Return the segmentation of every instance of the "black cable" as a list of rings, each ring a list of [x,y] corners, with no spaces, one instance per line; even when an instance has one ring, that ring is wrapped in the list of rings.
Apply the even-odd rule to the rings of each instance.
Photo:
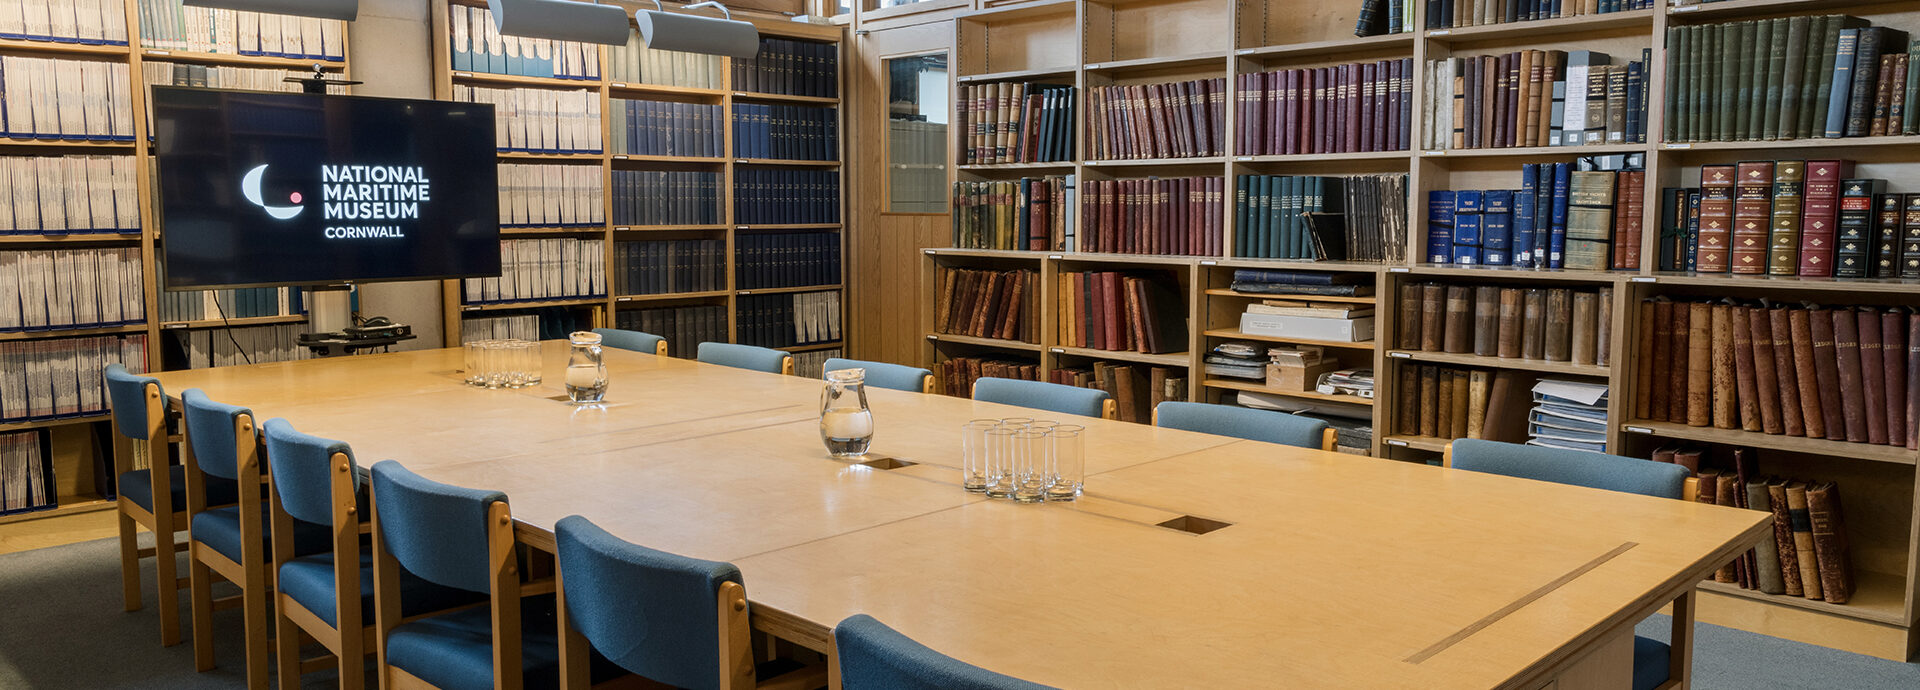
[[[213,295],[216,306],[216,309],[220,316],[223,324],[223,329],[236,349],[243,357],[247,364],[252,364],[250,355],[245,349],[241,347],[233,333],[233,328],[227,316],[224,312],[224,308],[221,302],[219,293],[217,290]]]

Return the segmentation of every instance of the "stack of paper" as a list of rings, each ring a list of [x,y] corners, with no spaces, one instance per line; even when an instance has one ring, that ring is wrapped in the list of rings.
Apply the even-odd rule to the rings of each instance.
[[[1607,404],[1608,388],[1605,384],[1557,379],[1542,379],[1532,388],[1534,405],[1529,417],[1529,445],[1596,452],[1606,452]]]

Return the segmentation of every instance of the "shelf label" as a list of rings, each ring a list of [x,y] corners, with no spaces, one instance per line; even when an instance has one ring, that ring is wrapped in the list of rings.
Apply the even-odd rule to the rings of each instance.
[[[1410,353],[1397,351],[1391,351],[1387,355],[1392,358],[1407,359],[1411,359],[1412,357]]]
[[[627,302],[632,301],[633,298],[628,296],[617,297],[617,302]]]
[[[623,226],[613,228],[616,231],[631,231],[632,227]]]
[[[1055,347],[1053,348],[1049,348],[1050,352],[1057,354],[1065,354],[1065,350],[1063,348]]]
[[[457,71],[452,74],[457,77],[466,77],[470,78],[476,76],[471,72],[459,72]]]
[[[936,255],[938,254],[937,250],[931,249],[924,249],[923,253],[927,255]]]
[[[1385,444],[1390,446],[1401,447],[1409,447],[1408,442],[1400,439],[1386,439]]]
[[[170,51],[164,50],[147,50],[146,54],[150,55],[163,56],[171,55]]]
[[[1643,283],[1656,283],[1658,278],[1650,276],[1636,276],[1629,279],[1630,282]]]
[[[737,227],[740,230],[752,230],[751,226],[745,225],[741,225]]]
[[[750,163],[752,159],[744,158],[740,158],[735,162],[742,163]]]
[[[938,336],[934,334],[928,334],[924,337],[930,341],[938,341]]]
[[[1102,69],[1104,65],[1101,63],[1094,63],[1086,66],[1086,69],[1091,70],[1095,70]]]
[[[1428,156],[1442,156],[1446,155],[1446,150],[1423,150],[1423,155]]]
[[[1451,34],[1450,30],[1446,30],[1441,30],[1428,31],[1427,36],[1431,37],[1446,36]]]
[[[465,306],[462,311],[479,311],[481,307],[475,306]]]
[[[1406,273],[1410,272],[1410,268],[1406,267],[1389,267],[1388,271],[1392,273]]]
[[[1645,427],[1628,425],[1624,425],[1622,430],[1633,433],[1648,434],[1653,434],[1652,429]]]
[[[615,88],[627,88],[628,84],[621,82],[614,82],[610,85]]]
[[[1670,150],[1680,150],[1691,149],[1692,147],[1691,143],[1667,143],[1663,145],[1663,149]]]
[[[184,329],[189,325],[186,323],[170,323],[162,325],[164,329]]]
[[[1235,158],[1238,161],[1251,161],[1255,158],[1252,156],[1240,156]]]
[[[1048,255],[1048,259],[1059,260],[1063,259],[1063,256],[1059,254],[1052,254]]]
[[[1689,5],[1685,6],[1669,7],[1669,13],[1685,13],[1698,11],[1701,7],[1700,5]]]
[[[618,154],[614,156],[614,160],[627,160],[629,159],[628,155],[622,154]]]
[[[1198,263],[1203,266],[1218,266],[1218,261],[1214,260],[1202,260]]]
[[[742,290],[737,292],[738,295],[751,295],[755,293],[751,290]]]
[[[1257,49],[1242,49],[1236,52],[1241,55],[1248,55],[1257,52]]]

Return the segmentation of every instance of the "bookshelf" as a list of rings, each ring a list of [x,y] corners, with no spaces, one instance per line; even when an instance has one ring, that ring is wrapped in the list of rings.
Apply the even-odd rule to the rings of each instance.
[[[1045,0],[1014,4],[983,3],[953,14],[956,88],[1001,83],[1071,84],[1080,90],[1075,159],[1052,163],[968,164],[956,154],[955,179],[962,182],[1010,181],[1045,175],[1075,175],[1080,190],[1090,180],[1207,175],[1227,177],[1225,257],[1131,255],[1009,250],[924,249],[922,324],[932,324],[940,268],[1028,268],[1048,278],[1063,270],[1170,268],[1186,276],[1190,348],[1182,365],[1176,357],[1154,355],[1156,364],[1186,368],[1189,400],[1216,401],[1229,392],[1270,392],[1262,385],[1201,375],[1206,350],[1224,339],[1330,345],[1344,367],[1370,366],[1376,373],[1375,405],[1346,400],[1372,419],[1374,457],[1435,462],[1447,439],[1394,434],[1400,371],[1424,364],[1535,372],[1609,385],[1607,444],[1610,451],[1644,457],[1657,446],[1676,441],[1758,449],[1763,473],[1833,480],[1848,487],[1848,536],[1860,545],[1853,559],[1859,581],[1852,603],[1835,605],[1703,583],[1702,620],[1904,661],[1920,646],[1920,567],[1919,452],[1897,447],[1634,419],[1635,377],[1645,366],[1627,346],[1638,342],[1636,306],[1648,298],[1816,301],[1834,304],[1920,307],[1920,280],[1804,278],[1661,271],[1649,250],[1636,270],[1544,270],[1423,264],[1427,193],[1440,189],[1516,189],[1521,165],[1630,154],[1645,160],[1642,247],[1657,246],[1660,189],[1697,184],[1700,166],[1754,158],[1842,158],[1855,161],[1855,177],[1887,178],[1898,192],[1920,192],[1902,182],[1920,170],[1920,137],[1907,135],[1722,142],[1664,142],[1667,28],[1739,20],[1836,13],[1862,17],[1874,25],[1920,33],[1920,1],[1733,0],[1592,15],[1353,38],[1357,2],[1301,4],[1275,0]],[[1428,60],[1500,54],[1525,49],[1595,49],[1626,63],[1648,50],[1646,144],[1422,150],[1420,106],[1432,97],[1420,76]],[[1409,58],[1413,66],[1411,149],[1322,154],[1235,155],[1237,77],[1260,72]],[[1412,351],[1400,348],[1396,328],[1401,285],[1420,282],[1610,291],[1609,361],[1604,365]],[[1240,175],[1354,175],[1392,173],[1407,175],[1406,257],[1379,264],[1233,258],[1232,180]],[[1220,77],[1227,81],[1227,157],[1103,160],[1089,156],[1085,101],[1093,87]],[[1364,345],[1246,337],[1238,332],[1236,316],[1250,298],[1226,288],[1235,267],[1356,273],[1375,286],[1372,298],[1332,300],[1377,306],[1375,341]],[[941,334],[926,326],[925,365],[964,355],[1035,363],[1041,373],[1090,361],[1139,362],[1138,355],[1064,348],[1055,341],[1054,283],[1043,278],[1039,288],[1040,339],[1029,343]],[[1414,27],[1426,27],[1424,4],[1414,3]],[[955,126],[955,151],[968,147],[967,135]],[[1322,394],[1294,392],[1290,396],[1321,403]]]
[[[452,99],[455,85],[590,91],[600,104],[602,152],[555,155],[502,151],[501,163],[568,164],[598,168],[604,188],[606,222],[580,227],[503,227],[502,239],[567,238],[601,240],[605,246],[605,295],[531,301],[466,304],[461,281],[444,282],[445,345],[460,345],[463,321],[476,317],[512,316],[559,308],[581,327],[616,327],[625,311],[689,306],[722,306],[727,314],[726,339],[738,343],[743,326],[739,297],[772,294],[844,293],[844,282],[787,288],[739,289],[735,269],[747,237],[757,233],[838,233],[844,257],[844,217],[832,223],[754,224],[737,219],[732,190],[743,171],[821,171],[841,179],[842,194],[834,204],[844,209],[845,182],[839,149],[827,161],[735,157],[735,104],[788,105],[837,108],[835,127],[846,131],[841,98],[750,91],[733,81],[734,60],[720,57],[716,87],[668,85],[630,81],[611,73],[610,57],[618,48],[591,46],[600,62],[600,78],[583,80],[504,75],[452,68],[450,7],[486,8],[480,0],[434,0],[430,6],[436,98]],[[722,289],[645,294],[618,294],[614,278],[620,266],[616,244],[659,240],[719,240],[724,253]],[[721,138],[721,156],[645,155],[615,151],[615,103],[628,100],[719,106],[723,118],[711,125]],[[718,223],[638,225],[620,222],[615,213],[614,185],[617,174],[628,172],[697,172],[718,175]],[[739,18],[755,23],[764,39],[786,39],[833,46],[843,70],[846,63],[842,28],[777,20],[740,13]],[[818,351],[840,347],[844,338],[781,348],[792,351]],[[850,330],[844,308],[840,317],[842,334]],[[676,351],[673,355],[691,357],[693,353]]]
[[[154,154],[147,130],[146,103],[149,90],[142,70],[156,64],[283,70],[294,76],[309,74],[316,62],[333,75],[350,75],[351,60],[344,23],[338,35],[327,34],[326,41],[339,46],[337,59],[292,58],[213,52],[213,46],[196,46],[191,50],[154,47],[148,43],[167,38],[145,21],[163,15],[149,14],[142,6],[154,0],[125,0],[120,3],[101,3],[104,11],[120,11],[126,34],[124,42],[86,43],[31,39],[0,39],[0,57],[55,58],[126,67],[125,82],[110,74],[110,87],[125,90],[132,133],[131,141],[0,138],[0,156],[102,156],[131,158],[140,229],[136,232],[0,234],[0,253],[68,249],[136,249],[142,276],[137,286],[144,317],[133,324],[0,332],[0,345],[82,338],[144,336],[147,367],[154,371],[180,367],[185,363],[163,356],[166,333],[305,322],[305,315],[167,322],[161,319],[160,252],[164,236],[155,204]],[[114,509],[109,465],[104,464],[110,451],[109,415],[102,410],[0,423],[0,433],[30,431],[47,434],[52,505],[26,511],[0,513],[0,524]]]

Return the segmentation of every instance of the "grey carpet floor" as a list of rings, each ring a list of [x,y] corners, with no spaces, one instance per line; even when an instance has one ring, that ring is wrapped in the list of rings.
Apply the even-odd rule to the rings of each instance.
[[[161,647],[150,565],[143,570],[147,607],[138,612],[121,612],[116,540],[101,540],[0,556],[0,688],[244,688],[241,622],[238,609],[214,612],[217,669],[196,674],[190,638],[175,647]],[[1920,664],[1893,662],[1701,623],[1696,634],[1696,687],[1706,689],[1842,688],[1865,690],[1914,690],[1920,687]],[[1665,640],[1671,625],[1665,616],[1654,616],[1639,626],[1639,634]],[[329,670],[304,676],[301,685],[315,690],[337,686],[337,675]],[[186,598],[182,592],[183,634],[191,634],[184,615]]]

